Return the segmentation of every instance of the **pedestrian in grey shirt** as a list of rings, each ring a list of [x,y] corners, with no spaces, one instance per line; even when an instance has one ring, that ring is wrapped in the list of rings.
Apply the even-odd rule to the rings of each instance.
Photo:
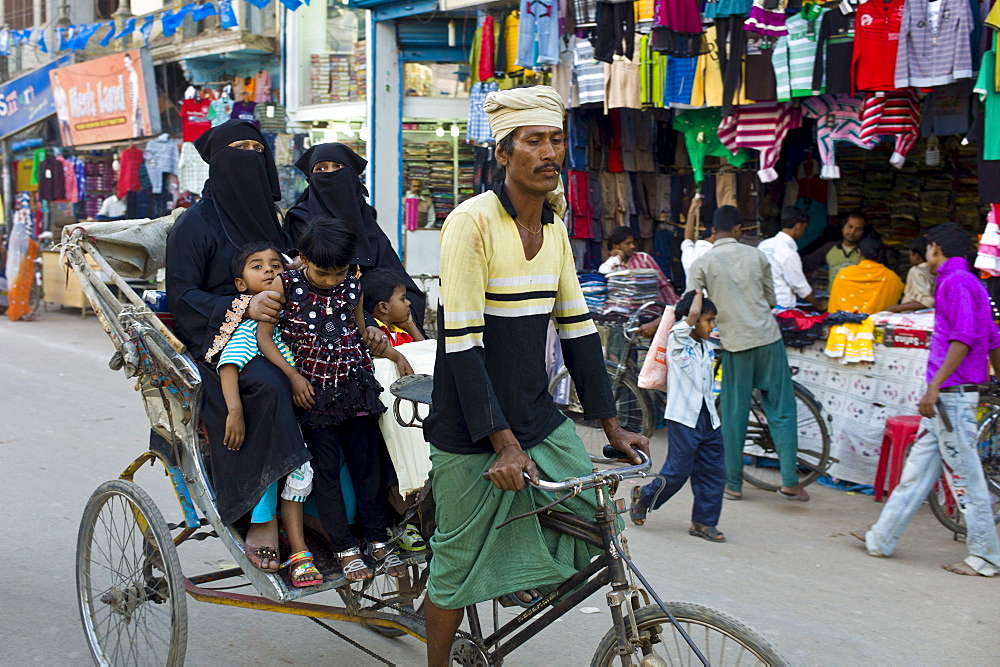
[[[757,249],[738,242],[742,232],[742,215],[735,206],[722,206],[715,211],[713,223],[717,239],[711,249],[691,266],[689,289],[704,289],[718,306],[717,324],[722,346],[721,421],[727,468],[726,497],[734,500],[742,498],[743,451],[753,389],[760,389],[762,403],[777,450],[783,485],[778,491],[780,497],[794,501],[808,501],[809,497],[798,483],[797,468],[797,413],[787,355],[771,309],[776,303],[770,266],[766,257]]]

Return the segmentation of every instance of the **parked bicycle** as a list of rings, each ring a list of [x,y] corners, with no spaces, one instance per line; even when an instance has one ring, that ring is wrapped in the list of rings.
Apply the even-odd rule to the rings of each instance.
[[[639,321],[662,303],[648,302],[634,312],[609,338],[620,336],[623,340],[622,346],[608,345],[605,362],[618,412],[618,419],[626,429],[649,436],[653,434],[659,420],[658,407],[665,405],[665,393],[643,389],[638,386],[639,353],[649,350],[649,345],[639,337]],[[798,419],[798,480],[804,487],[822,476],[836,460],[830,455],[831,437],[819,404],[808,389],[793,381]],[[744,454],[743,478],[749,483],[762,489],[773,491],[782,486],[776,446],[770,432],[760,392],[755,390],[752,397]],[[599,453],[605,437],[599,421],[584,419],[582,407],[567,369],[562,368],[550,383],[550,392],[560,410],[575,423],[577,431],[591,454]],[[792,373],[797,375],[798,369],[793,367]]]
[[[980,398],[979,414],[977,415],[978,429],[977,446],[991,498],[991,504],[995,523],[1000,525],[1000,385],[993,384],[983,388]],[[935,517],[949,530],[953,532],[955,539],[965,536],[967,532],[963,515],[959,508],[947,471],[945,471],[928,496],[928,503]]]

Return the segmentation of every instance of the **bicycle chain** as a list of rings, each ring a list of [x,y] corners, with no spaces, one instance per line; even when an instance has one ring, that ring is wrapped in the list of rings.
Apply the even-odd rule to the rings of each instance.
[[[364,653],[374,658],[380,662],[391,667],[396,667],[395,663],[388,660],[362,645],[329,625],[318,619],[313,617],[308,617],[309,619]]]

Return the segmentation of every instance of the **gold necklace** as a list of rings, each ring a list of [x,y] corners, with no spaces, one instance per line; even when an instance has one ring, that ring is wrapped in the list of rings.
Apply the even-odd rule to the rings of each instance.
[[[542,225],[543,224],[539,223],[539,227],[537,231],[533,231],[521,223],[515,218],[514,219],[515,223],[520,227],[532,235],[536,235],[542,232]]]

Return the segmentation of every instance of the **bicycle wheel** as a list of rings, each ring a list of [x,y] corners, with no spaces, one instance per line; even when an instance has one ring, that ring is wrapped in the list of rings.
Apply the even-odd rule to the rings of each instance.
[[[135,483],[114,479],[99,486],[86,505],[78,534],[77,555],[77,585],[80,613],[87,641],[95,661],[102,665],[181,665],[184,661],[187,637],[187,613],[182,571],[175,547],[161,513],[146,492]]]
[[[995,523],[1000,525],[1000,407],[992,397],[984,397],[985,401],[981,402],[977,445],[985,476]],[[928,503],[935,517],[949,530],[958,535],[965,535],[967,531],[963,516],[954,497],[946,483],[941,479],[936,484],[928,496]]]
[[[617,409],[619,421],[624,429],[650,437],[655,429],[656,418],[645,390],[639,388],[633,375],[623,372],[617,381],[614,378],[617,371],[617,365],[610,362],[604,362],[612,381],[613,394]],[[563,414],[574,422],[577,433],[584,442],[587,452],[596,456],[603,456],[603,448],[608,442],[599,420],[585,420],[583,414],[583,409],[568,370],[563,368],[550,384],[549,390],[557,407]]]
[[[702,605],[680,602],[668,602],[667,606],[678,622],[713,667],[729,665],[783,665],[787,663],[773,644],[740,621],[723,612]],[[632,664],[653,665],[695,665],[700,663],[696,655],[662,610],[657,605],[650,605],[637,610],[635,619],[639,635],[639,646],[635,649]],[[619,664],[617,631],[612,627],[601,641],[592,659],[591,667],[608,667]],[[632,627],[626,619],[626,631],[632,639]]]
[[[797,471],[798,483],[804,486],[814,482],[830,466],[830,439],[828,429],[818,404],[804,388],[793,382],[793,386],[796,403],[798,446],[797,456],[798,466]],[[752,485],[765,490],[773,491],[783,486],[776,447],[769,429],[767,417],[763,409],[759,392],[754,390],[744,449],[743,479]]]
[[[424,616],[423,602],[425,598],[427,578],[426,552],[418,552],[410,555],[405,552],[399,555],[407,565],[407,573],[405,577],[395,578],[385,574],[379,574],[361,584],[339,587],[337,591],[348,610],[366,609],[391,614],[420,617]],[[408,634],[402,630],[365,624],[366,628],[384,637],[397,638]]]

